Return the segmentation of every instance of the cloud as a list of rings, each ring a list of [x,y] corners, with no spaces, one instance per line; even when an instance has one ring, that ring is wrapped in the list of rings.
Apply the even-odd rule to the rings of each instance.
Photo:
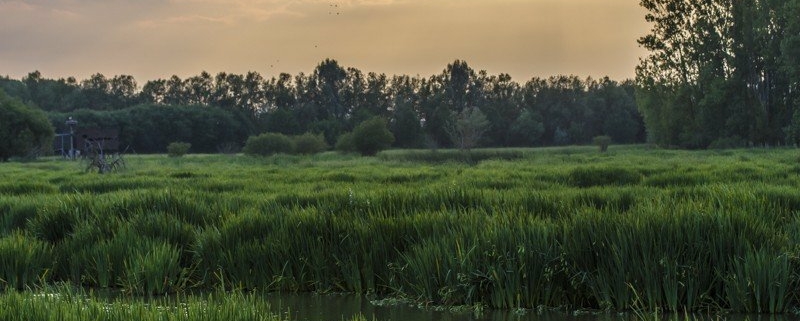
[[[21,15],[28,17],[33,17],[67,19],[72,19],[80,17],[80,15],[74,11],[65,8],[55,7],[49,7],[36,2],[26,1],[14,1],[0,0],[0,17],[9,18],[18,17]]]
[[[213,24],[227,26],[232,26],[257,22],[263,22],[279,16],[296,17],[306,16],[300,11],[294,10],[290,6],[296,1],[254,0],[225,1],[221,0],[171,0],[163,4],[156,13],[143,18],[135,24],[140,27],[147,28],[194,24]]]
[[[635,39],[648,28],[635,23],[643,16],[633,1],[607,0],[0,0],[0,72],[18,76],[37,69],[47,74],[84,77],[96,72],[134,74],[140,81],[178,74],[184,76],[203,70],[234,72],[245,72],[276,64],[272,72],[307,72],[323,58],[335,58],[343,64],[368,71],[425,75],[438,72],[455,58],[464,59],[476,68],[486,68],[491,72],[507,72],[522,80],[534,74],[546,76],[555,73],[595,74],[616,72],[612,77],[631,75],[638,54]]]

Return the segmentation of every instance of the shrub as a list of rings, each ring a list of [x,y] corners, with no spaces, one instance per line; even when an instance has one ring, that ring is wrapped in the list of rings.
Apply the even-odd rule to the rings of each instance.
[[[394,141],[394,137],[388,129],[385,121],[379,117],[374,117],[363,122],[356,127],[353,132],[353,141],[357,151],[366,156],[373,156],[379,151],[388,148]]]
[[[320,134],[315,135],[311,133],[305,133],[305,134],[292,137],[295,147],[294,152],[298,154],[314,154],[322,152],[327,150],[328,146],[326,142],[324,137]]]
[[[593,138],[593,141],[596,146],[598,146],[600,152],[603,153],[607,151],[608,147],[611,142],[611,137],[606,135],[602,135],[604,136],[598,136]]]
[[[268,156],[280,153],[291,154],[294,150],[294,144],[290,138],[285,135],[277,133],[264,133],[257,136],[252,136],[248,138],[242,151],[247,155],[258,156]]]
[[[170,143],[167,147],[168,156],[171,157],[181,157],[186,154],[191,147],[191,143],[181,142],[172,142],[174,143]]]
[[[50,149],[54,133],[54,129],[48,120],[46,115],[40,110],[32,108],[24,104],[19,100],[8,97],[4,92],[0,91],[0,161],[6,161],[11,157],[17,156],[26,157],[34,157],[42,151]]]
[[[339,136],[336,143],[335,149],[338,151],[348,153],[356,152],[357,150],[354,142],[353,133],[346,133]]]

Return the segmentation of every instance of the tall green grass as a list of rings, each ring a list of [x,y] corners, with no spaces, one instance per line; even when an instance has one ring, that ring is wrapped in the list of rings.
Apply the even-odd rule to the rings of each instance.
[[[0,289],[21,289],[35,285],[42,281],[46,280],[48,276],[48,269],[52,262],[51,253],[53,248],[46,243],[17,232],[0,237]]]
[[[12,321],[48,321],[52,320],[73,321],[115,321],[126,320],[155,321],[193,321],[197,320],[210,321],[249,321],[253,320],[276,321],[289,320],[289,317],[269,305],[255,295],[238,292],[219,294],[201,295],[173,298],[163,298],[146,301],[141,301],[126,299],[105,300],[86,295],[80,292],[61,290],[53,293],[45,292],[34,294],[30,293],[10,292],[0,294],[0,319]]]
[[[541,149],[497,151],[521,156],[510,160],[499,157],[466,164],[415,159],[414,152],[390,151],[374,159],[348,156],[268,157],[193,156],[178,160],[155,156],[131,157],[127,171],[111,175],[87,174],[70,162],[0,165],[0,173],[12,180],[25,178],[29,186],[51,186],[0,194],[0,267],[5,288],[26,288],[43,282],[64,282],[88,288],[106,288],[134,295],[149,296],[210,289],[321,292],[344,292],[401,297],[432,305],[470,305],[504,309],[548,307],[594,308],[613,310],[646,309],[677,312],[722,309],[744,312],[780,313],[800,308],[798,251],[800,247],[800,178],[790,170],[796,166],[795,150],[711,152],[667,151],[613,148],[602,155],[590,148]]]

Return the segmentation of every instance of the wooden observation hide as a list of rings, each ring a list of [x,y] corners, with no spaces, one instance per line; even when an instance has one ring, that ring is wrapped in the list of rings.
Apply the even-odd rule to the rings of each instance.
[[[76,148],[79,149],[82,155],[88,155],[96,153],[104,154],[109,153],[115,153],[119,152],[120,143],[119,140],[119,131],[116,129],[104,129],[88,128],[86,129],[78,129],[75,134]]]

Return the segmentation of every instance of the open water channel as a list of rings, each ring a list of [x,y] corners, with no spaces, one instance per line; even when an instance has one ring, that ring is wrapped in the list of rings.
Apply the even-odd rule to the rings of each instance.
[[[293,321],[346,320],[359,313],[366,316],[368,320],[387,321],[637,321],[641,319],[630,313],[625,314],[606,312],[597,313],[551,312],[537,313],[537,311],[505,311],[485,310],[479,313],[466,309],[462,311],[454,311],[419,307],[406,304],[386,305],[377,305],[362,297],[347,295],[282,294],[269,294],[264,297],[276,310],[289,314]],[[795,314],[773,315],[738,315],[726,314],[709,316],[697,315],[690,316],[689,320],[740,321],[791,321],[800,320]],[[680,321],[688,320],[685,315],[665,315],[657,319]],[[653,315],[648,315],[645,320],[654,320]]]

